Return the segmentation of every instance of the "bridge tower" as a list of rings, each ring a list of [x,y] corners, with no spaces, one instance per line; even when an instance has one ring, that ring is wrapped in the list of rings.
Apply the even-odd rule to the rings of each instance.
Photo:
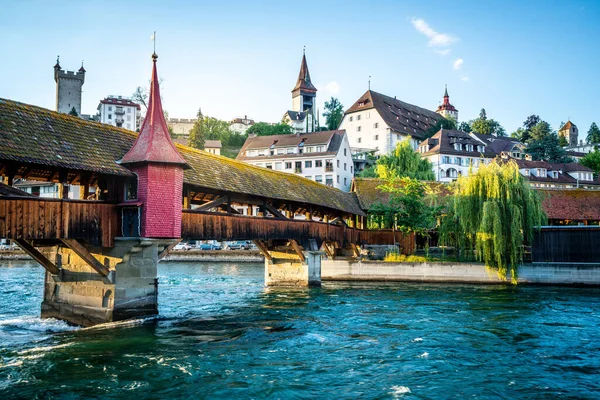
[[[56,111],[60,113],[68,114],[74,109],[77,115],[81,115],[82,87],[85,81],[85,75],[86,71],[83,66],[83,62],[81,67],[77,72],[62,70],[57,56],[57,61],[54,67],[54,77],[56,84]]]
[[[156,63],[158,57],[155,52],[152,56],[153,64],[148,109],[138,137],[132,147],[119,162],[131,170],[137,177],[137,200],[142,203],[140,235],[146,238],[179,238],[181,233],[183,175],[184,169],[190,168],[186,162],[177,150],[170,136],[164,116],[161,102]]]

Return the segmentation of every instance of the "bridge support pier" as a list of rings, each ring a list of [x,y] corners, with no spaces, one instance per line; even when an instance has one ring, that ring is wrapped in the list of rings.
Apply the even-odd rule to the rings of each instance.
[[[158,314],[158,291],[157,268],[159,254],[174,240],[139,239],[116,239],[115,248],[90,248],[86,246],[54,246],[44,251],[49,260],[53,261],[61,269],[56,276],[46,271],[44,296],[41,313],[42,318],[57,318],[76,325],[87,326]],[[95,262],[106,268],[106,275],[100,273],[98,265],[92,266]]]
[[[263,242],[256,243],[265,257],[265,286],[276,286],[317,287],[321,286],[321,258],[324,252],[318,251],[307,251],[300,247],[297,242],[290,240],[286,246],[271,246],[267,247]]]

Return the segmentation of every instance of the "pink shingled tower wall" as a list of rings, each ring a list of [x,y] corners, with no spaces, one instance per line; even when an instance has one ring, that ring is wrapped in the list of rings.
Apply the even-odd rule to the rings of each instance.
[[[141,236],[149,238],[179,238],[181,234],[182,200],[183,176],[183,170],[180,165],[166,164],[150,164],[133,167],[130,169],[138,175],[138,200],[143,202],[141,217]]]

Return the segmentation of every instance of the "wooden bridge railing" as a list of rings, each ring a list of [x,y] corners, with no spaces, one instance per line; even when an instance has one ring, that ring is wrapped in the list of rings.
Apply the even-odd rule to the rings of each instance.
[[[245,216],[184,210],[182,217],[182,237],[187,239],[206,240],[258,240],[281,239],[293,239],[303,243],[310,237],[322,241],[334,241],[344,245],[349,243],[356,244],[390,244],[399,243],[404,253],[413,254],[415,244],[414,235],[406,235],[401,232],[389,230],[363,230],[314,221],[267,218],[260,218]]]
[[[110,247],[114,246],[114,238],[120,233],[117,205],[100,202],[90,201],[51,199],[35,197],[0,197],[0,238],[33,240],[52,239],[76,239],[83,240],[92,245]]]

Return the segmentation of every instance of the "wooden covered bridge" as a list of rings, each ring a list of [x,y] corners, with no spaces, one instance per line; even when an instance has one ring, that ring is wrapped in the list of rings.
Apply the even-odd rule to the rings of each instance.
[[[308,284],[320,282],[320,255],[325,254],[331,257],[341,250],[358,255],[358,245],[369,243],[386,244],[408,241],[398,232],[365,230],[365,214],[354,194],[342,192],[296,175],[264,169],[172,143],[161,106],[155,57],[153,67],[148,111],[139,134],[126,130],[6,99],[0,99],[0,176],[4,177],[4,190],[0,189],[0,238],[12,239],[46,268],[46,287],[42,313],[86,325],[156,312],[156,262],[181,239],[254,240],[266,257],[266,284]],[[50,182],[58,185],[59,199],[28,196],[10,188],[17,180]],[[69,186],[79,186],[79,200],[68,199]],[[243,215],[239,209],[254,210],[253,215]]]

